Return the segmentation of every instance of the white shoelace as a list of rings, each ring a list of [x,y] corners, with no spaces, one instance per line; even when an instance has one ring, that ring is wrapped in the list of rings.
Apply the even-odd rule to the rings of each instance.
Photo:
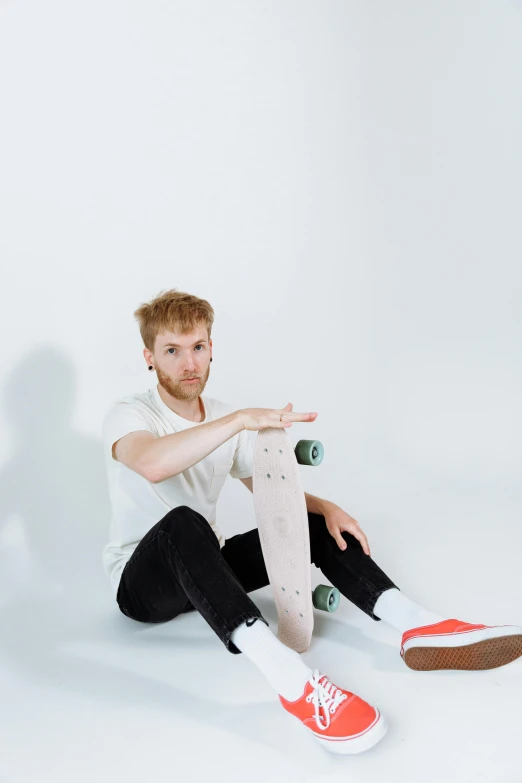
[[[330,715],[334,714],[339,704],[349,697],[327,679],[325,675],[320,674],[319,669],[314,669],[312,677],[308,680],[314,689],[306,698],[306,702],[313,702],[315,707],[315,718],[317,726],[323,730],[327,729],[330,724]],[[326,720],[324,724],[322,723],[319,711],[320,707],[323,708]]]

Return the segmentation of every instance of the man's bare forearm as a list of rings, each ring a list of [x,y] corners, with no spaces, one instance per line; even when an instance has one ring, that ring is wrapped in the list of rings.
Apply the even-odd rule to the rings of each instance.
[[[147,466],[147,473],[153,483],[158,483],[180,473],[196,464],[244,428],[242,418],[239,412],[234,412],[211,422],[157,438],[150,443],[144,456],[144,461]]]
[[[305,496],[307,511],[318,514],[324,515],[325,509],[329,506],[336,505],[328,501],[312,495],[305,492]]]

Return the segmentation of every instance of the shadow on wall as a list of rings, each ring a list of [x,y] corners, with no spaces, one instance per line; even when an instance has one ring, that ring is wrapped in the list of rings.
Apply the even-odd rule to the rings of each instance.
[[[70,424],[76,393],[75,371],[67,357],[51,346],[39,346],[17,365],[9,377],[0,396],[0,402],[12,445],[9,459],[0,469],[0,564],[11,586],[1,579],[2,593],[24,590],[32,584],[42,590],[68,595],[77,605],[82,603],[82,597],[102,590],[109,584],[101,563],[101,552],[109,536],[110,504],[101,442],[71,430]]]

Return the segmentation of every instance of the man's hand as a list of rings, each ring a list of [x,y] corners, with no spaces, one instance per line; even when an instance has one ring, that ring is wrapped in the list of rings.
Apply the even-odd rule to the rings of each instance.
[[[318,412],[304,413],[293,412],[293,403],[289,403],[282,409],[242,409],[234,413],[239,417],[244,429],[252,431],[258,431],[265,428],[287,428],[291,427],[293,422],[303,422],[310,423],[315,422]]]
[[[329,532],[336,541],[341,550],[345,550],[347,546],[341,534],[344,531],[348,532],[356,538],[361,544],[364,552],[369,556],[371,556],[369,545],[366,536],[360,527],[357,521],[336,505],[329,502],[322,512],[325,518],[326,525]]]

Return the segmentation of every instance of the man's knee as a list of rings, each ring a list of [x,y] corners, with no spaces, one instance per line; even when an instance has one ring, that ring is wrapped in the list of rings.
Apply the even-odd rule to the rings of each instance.
[[[179,530],[183,530],[187,531],[188,526],[197,527],[201,527],[210,526],[207,520],[198,512],[186,505],[182,505],[174,508],[169,511],[162,520],[161,528],[169,532],[176,532]]]

